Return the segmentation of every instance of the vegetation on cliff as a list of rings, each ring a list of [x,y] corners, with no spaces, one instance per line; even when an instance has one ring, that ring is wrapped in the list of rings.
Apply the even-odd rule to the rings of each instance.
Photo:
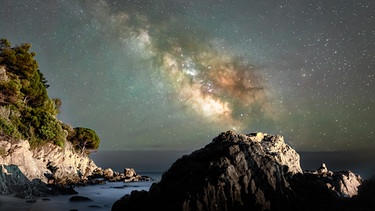
[[[7,39],[0,39],[0,138],[10,140],[27,139],[32,147],[38,146],[49,142],[63,147],[65,141],[71,141],[77,150],[84,152],[89,152],[89,150],[96,150],[99,146],[100,141],[94,130],[86,128],[73,128],[69,125],[62,123],[57,117],[61,103],[61,99],[52,99],[48,97],[47,89],[49,86],[44,76],[40,71],[37,61],[33,58],[37,55],[29,50],[33,46],[29,43],[24,43],[18,46],[12,47],[10,43]]]

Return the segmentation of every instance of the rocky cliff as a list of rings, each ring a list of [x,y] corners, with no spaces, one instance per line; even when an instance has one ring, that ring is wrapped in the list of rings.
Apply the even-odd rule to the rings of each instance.
[[[16,165],[20,170],[29,180],[38,179],[45,183],[57,183],[62,184],[75,183],[83,179],[87,179],[87,176],[91,175],[94,170],[98,168],[94,162],[87,155],[83,155],[75,152],[70,143],[66,142],[64,147],[60,147],[49,143],[31,150],[30,147],[29,142],[25,140],[20,140],[14,144],[8,141],[0,141],[0,146],[3,150],[3,154],[0,158],[0,164],[11,165]]]
[[[151,180],[150,177],[140,175],[132,168],[125,168],[123,172],[116,172],[109,168],[103,169],[95,164],[93,160],[89,158],[86,154],[78,153],[74,150],[68,141],[63,148],[53,144],[47,144],[31,150],[28,141],[21,140],[16,143],[12,143],[8,141],[0,141],[0,147],[2,150],[2,155],[0,155],[0,194],[15,194],[16,197],[28,199],[33,199],[37,197],[60,194],[75,193],[70,186],[75,185],[98,184],[96,183],[119,181],[127,182]]]
[[[47,92],[49,84],[41,71],[35,58],[35,52],[30,52],[31,43],[24,43],[18,46],[11,47],[10,42],[2,38],[0,42],[0,168],[0,193],[4,194],[15,193],[21,197],[36,196],[47,194],[46,184],[57,185],[84,184],[88,181],[97,183],[96,177],[112,181],[134,181],[146,178],[136,174],[134,170],[125,169],[123,173],[114,172],[110,169],[101,169],[88,157],[89,153],[98,149],[100,140],[95,131],[89,128],[73,127],[60,121],[56,116],[60,113],[61,99],[50,99]]]
[[[72,146],[68,141],[63,148],[50,143],[31,149],[28,141],[24,140],[15,141],[11,142],[2,140],[0,143],[0,148],[2,151],[0,158],[0,194],[14,194],[18,197],[23,198],[30,198],[49,195],[53,193],[47,187],[48,184],[55,185],[65,185],[82,183],[88,180],[89,176],[93,175],[94,171],[102,170],[86,155],[76,153],[72,148]]]
[[[109,168],[103,169],[95,164],[93,160],[88,157],[87,154],[77,153],[70,142],[66,142],[64,148],[50,143],[31,149],[28,141],[24,140],[20,140],[15,143],[8,141],[0,141],[0,148],[2,152],[0,156],[0,194],[16,194],[17,197],[24,198],[31,198],[41,196],[45,196],[53,194],[59,194],[58,188],[51,191],[48,185],[54,187],[59,187],[62,192],[65,186],[72,185],[83,185],[106,181],[121,181],[128,182],[144,180],[151,180],[151,178],[137,174],[135,170],[131,168],[125,168],[123,173],[116,172]]]
[[[355,195],[363,179],[351,172],[330,172],[324,165],[315,172],[303,172],[300,166],[299,154],[285,143],[282,136],[273,136],[261,133],[256,133],[245,135],[229,131],[221,134],[205,147],[179,159],[163,174],[161,181],[152,185],[149,191],[134,191],[114,203],[112,210],[149,210],[153,209],[172,210],[298,210],[331,210],[340,206],[340,201]]]

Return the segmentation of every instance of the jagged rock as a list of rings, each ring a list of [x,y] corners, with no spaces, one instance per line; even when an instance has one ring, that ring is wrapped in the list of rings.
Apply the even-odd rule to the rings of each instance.
[[[341,201],[356,194],[356,190],[361,182],[360,177],[350,172],[330,172],[324,163],[319,170],[312,172],[302,172],[300,165],[298,153],[285,143],[282,136],[273,136],[262,133],[252,133],[248,135],[237,134],[231,131],[221,134],[203,148],[195,151],[178,159],[162,176],[160,182],[153,184],[148,191],[133,191],[130,195],[126,195],[112,205],[112,210],[171,210],[175,211],[184,210],[272,210],[337,210],[338,207],[343,208]]]
[[[5,194],[16,193],[20,198],[28,197],[30,194],[36,196],[44,196],[48,194],[56,195],[57,194],[63,194],[67,191],[58,187],[61,187],[73,185],[100,184],[104,183],[104,180],[111,181],[124,181],[129,178],[129,181],[135,181],[140,180],[140,176],[133,169],[129,169],[128,174],[133,176],[126,178],[125,174],[116,172],[109,168],[104,170],[99,167],[86,155],[80,153],[76,153],[70,142],[66,142],[64,147],[60,147],[49,143],[39,147],[31,149],[28,140],[20,140],[15,142],[0,140],[0,147],[3,152],[0,158],[0,184],[0,194]],[[53,187],[50,192],[42,190],[46,188],[46,184]]]
[[[293,193],[286,179],[301,171],[299,164],[299,155],[291,148],[285,144],[281,136],[257,135],[242,135],[229,131],[221,134],[205,147],[179,159],[164,173],[160,182],[152,185],[149,191],[133,191],[132,194],[124,197],[113,205],[112,210],[146,210],[150,209],[177,210],[242,210],[247,209],[262,210],[283,208],[290,207],[290,197]],[[263,136],[262,141],[258,140]]]
[[[109,179],[113,178],[114,174],[113,170],[110,168],[106,168],[108,169],[103,170],[103,176],[108,179]]]
[[[315,171],[306,171],[301,175],[297,176],[299,183],[303,183],[308,181],[310,182],[315,180],[317,183],[322,184],[330,191],[329,193],[334,197],[345,198],[349,198],[354,196],[358,194],[358,188],[362,183],[362,178],[358,175],[357,175],[350,171],[345,171],[333,172],[328,170],[326,164],[322,163],[321,167]]]
[[[30,180],[37,178],[48,184],[53,183],[64,184],[77,183],[82,180],[87,179],[88,176],[92,174],[94,170],[98,168],[94,162],[87,156],[75,152],[71,143],[66,142],[64,148],[48,143],[35,149],[31,149],[28,140],[20,140],[16,143],[12,143],[8,141],[0,141],[0,147],[3,148],[6,154],[0,157],[0,164],[13,165],[17,165],[23,174]]]
[[[362,178],[358,175],[357,175],[350,171],[342,171],[338,172],[333,173],[333,185],[334,189],[333,190],[337,192],[341,197],[352,197],[358,194],[358,188],[362,183]]]
[[[318,173],[323,174],[328,172],[328,170],[325,163],[322,163],[321,166],[317,171]]]
[[[45,196],[50,192],[46,185],[39,180],[35,179],[30,181],[20,170],[17,165],[4,165],[0,165],[1,170],[0,175],[0,194],[7,194],[16,193],[16,197],[28,199],[32,196]]]
[[[137,175],[136,171],[132,168],[126,168],[125,167],[124,172],[125,177],[130,178],[135,177]]]

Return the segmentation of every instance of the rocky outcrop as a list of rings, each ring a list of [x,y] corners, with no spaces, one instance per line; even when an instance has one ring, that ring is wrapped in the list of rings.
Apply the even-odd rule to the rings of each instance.
[[[126,196],[113,205],[113,210],[132,210],[139,209],[144,210],[157,207],[164,210],[241,210],[245,208],[259,210],[275,209],[279,207],[291,206],[290,198],[293,194],[287,179],[297,173],[302,173],[299,163],[299,155],[283,141],[283,136],[272,136],[260,133],[247,135],[236,134],[231,131],[221,134],[205,147],[177,160],[168,171],[164,173],[160,182],[153,184],[148,192],[133,192],[130,196]]]
[[[125,167],[124,172],[116,172],[109,168],[103,170],[103,169],[99,167],[100,168],[95,169],[93,173],[89,178],[90,180],[100,178],[104,179],[111,182],[118,181],[131,182],[144,181],[148,181],[152,180],[152,178],[135,173],[137,172],[132,168],[126,168]]]
[[[0,148],[2,148],[5,153],[0,158],[0,164],[10,164],[18,166],[20,170],[29,180],[36,179],[36,178],[48,184],[53,183],[63,184],[76,183],[85,179],[96,169],[98,168],[94,162],[88,156],[75,153],[72,146],[69,142],[66,142],[64,147],[59,147],[59,146],[47,143],[45,145],[31,150],[28,140],[21,140],[16,143],[12,143],[8,141],[0,141]]]
[[[149,177],[138,175],[134,169],[125,169],[123,173],[116,172],[109,168],[104,170],[96,165],[87,155],[75,152],[70,142],[65,142],[65,147],[60,147],[49,143],[31,150],[28,140],[21,140],[17,142],[5,141],[0,141],[0,147],[1,151],[0,160],[0,194],[8,194],[12,193],[21,198],[28,198],[37,196],[65,194],[67,189],[63,186],[76,185],[96,184],[108,181],[121,181],[128,182],[146,180],[152,180]],[[51,190],[46,190],[47,185],[54,186]]]
[[[324,182],[326,187],[331,191],[341,198],[350,198],[358,194],[358,188],[362,183],[362,178],[358,175],[357,175],[350,171],[345,171],[333,172],[328,170],[327,166],[323,163],[319,169],[315,171],[304,171],[304,173],[295,177],[314,179]]]
[[[229,131],[221,134],[205,147],[178,159],[163,175],[160,182],[153,184],[148,191],[133,191],[130,195],[126,195],[113,204],[112,210],[149,210],[153,209],[170,210],[268,210],[326,210],[333,207],[339,199],[354,196],[362,179],[351,172],[343,172],[335,173],[328,171],[325,166],[316,172],[302,172],[298,153],[285,143],[282,136],[273,136],[261,133],[254,133],[247,135],[238,134]]]
[[[288,180],[293,190],[296,194],[294,201],[301,209],[308,210],[359,210],[358,207],[355,209],[349,209],[347,204],[349,199],[358,195],[358,190],[362,183],[362,178],[350,171],[343,171],[335,172],[329,171],[325,164],[323,163],[320,168],[315,171],[305,171],[302,173],[298,173]]]
[[[46,196],[49,192],[49,190],[45,184],[38,179],[34,179],[31,181],[26,177],[16,165],[0,165],[0,194],[6,194],[17,193],[16,197],[24,198],[28,198],[32,196]]]

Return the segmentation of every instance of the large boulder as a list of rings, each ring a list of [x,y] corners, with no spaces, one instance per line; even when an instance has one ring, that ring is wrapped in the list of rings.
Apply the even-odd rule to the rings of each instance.
[[[232,131],[228,131],[221,134],[205,147],[178,159],[162,176],[160,182],[153,184],[148,191],[133,191],[130,195],[126,195],[112,205],[112,210],[169,210],[173,211],[186,210],[293,210],[331,210],[338,207],[336,201],[355,195],[361,178],[350,172],[333,173],[324,168],[314,172],[303,172],[300,166],[300,158],[298,153],[285,143],[282,136],[274,136],[261,133],[254,133],[246,135],[237,134]]]
[[[164,173],[160,182],[152,185],[149,191],[135,191],[113,204],[113,210],[145,210],[155,208],[166,210],[240,210],[247,209],[262,210],[283,208],[291,206],[290,198],[293,194],[287,179],[302,171],[299,164],[299,155],[283,141],[283,137],[259,133],[247,135],[238,134],[230,131],[221,134],[205,147],[177,160],[168,171]]]

